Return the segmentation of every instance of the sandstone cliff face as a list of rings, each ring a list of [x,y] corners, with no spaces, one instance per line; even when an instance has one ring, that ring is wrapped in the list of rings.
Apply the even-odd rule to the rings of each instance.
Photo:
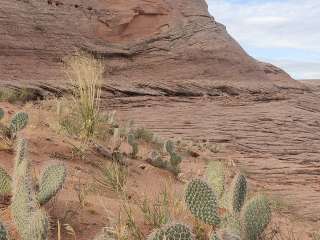
[[[293,80],[284,72],[276,67],[258,62],[246,54],[236,41],[229,36],[224,26],[216,21],[209,15],[205,0],[18,0],[0,0],[0,84],[36,86],[46,90],[50,88],[65,88],[67,83],[62,71],[64,57],[79,49],[91,52],[103,58],[107,66],[105,77],[105,92],[120,95],[188,95],[195,96],[202,95],[237,94],[242,91],[261,92],[279,90],[279,88],[301,88],[302,85]]]

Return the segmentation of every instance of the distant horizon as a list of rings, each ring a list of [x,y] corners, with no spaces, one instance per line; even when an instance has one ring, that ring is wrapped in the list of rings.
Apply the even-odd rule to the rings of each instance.
[[[255,0],[206,0],[208,4],[210,13],[214,16],[217,21],[225,25],[228,31],[251,56],[261,61],[268,62],[281,68],[297,80],[306,79],[320,79],[320,34],[317,30],[320,24],[320,0],[304,0],[302,5],[300,0],[267,0],[263,1]]]

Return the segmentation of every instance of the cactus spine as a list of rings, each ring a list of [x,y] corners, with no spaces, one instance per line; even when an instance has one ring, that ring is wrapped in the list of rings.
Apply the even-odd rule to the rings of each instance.
[[[185,201],[189,209],[193,215],[201,220],[206,223],[212,225],[217,225],[221,222],[217,212],[217,202],[216,197],[211,187],[205,182],[201,180],[197,179],[191,181],[188,185],[185,194]]]
[[[194,238],[189,227],[183,224],[178,223],[176,224],[172,224],[165,226],[162,228],[155,231],[149,236],[147,240],[193,240]]]
[[[271,220],[271,210],[269,200],[263,195],[258,195],[253,198],[248,202],[247,202],[242,211],[241,217],[240,222],[241,220],[241,238],[249,240],[255,240],[259,239],[261,235],[269,224]]]
[[[232,210],[235,213],[239,213],[245,201],[247,190],[247,181],[244,175],[243,175],[239,173],[239,174],[236,175],[232,182],[231,186],[231,190],[230,195],[231,193],[231,200],[230,198]]]

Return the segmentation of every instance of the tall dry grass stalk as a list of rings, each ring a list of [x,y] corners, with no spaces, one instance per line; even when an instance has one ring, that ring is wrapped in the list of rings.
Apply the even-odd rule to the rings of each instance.
[[[82,122],[83,133],[85,138],[90,138],[94,134],[100,113],[101,95],[101,87],[102,83],[103,75],[105,68],[102,62],[92,56],[92,55],[80,52],[75,56],[71,57],[67,62],[66,67],[66,74],[70,80],[73,87],[74,101],[76,107],[78,108]]]

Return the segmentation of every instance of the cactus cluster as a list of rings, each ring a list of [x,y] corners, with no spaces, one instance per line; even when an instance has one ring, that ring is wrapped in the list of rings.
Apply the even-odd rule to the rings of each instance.
[[[6,139],[11,141],[17,138],[18,133],[27,126],[29,118],[27,113],[23,112],[19,112],[15,114],[11,119],[8,126],[1,124],[0,127],[2,137]],[[0,121],[4,116],[5,114],[3,109],[0,108]]]
[[[256,195],[245,204],[247,192],[247,182],[246,178],[243,174],[239,173],[235,176],[231,184],[228,192],[224,194],[224,176],[220,171],[224,168],[219,164],[215,165],[211,164],[209,171],[218,171],[216,172],[208,172],[209,184],[201,179],[192,180],[187,186],[185,194],[185,200],[186,204],[193,216],[207,224],[215,226],[227,225],[222,234],[213,233],[210,240],[229,239],[238,239],[255,240],[259,239],[271,220],[271,210],[269,200],[263,195]],[[225,214],[223,216],[219,216],[218,211],[220,208],[217,199],[218,195],[222,195],[220,203],[228,207]]]
[[[27,144],[25,140],[20,140],[18,143],[12,180],[8,174],[2,169],[1,171],[1,187],[0,192],[8,194],[10,188],[12,192],[12,201],[10,207],[14,222],[20,235],[22,240],[47,240],[49,232],[49,222],[47,214],[40,206],[46,203],[61,189],[66,177],[66,168],[60,163],[50,165],[43,170],[39,183],[35,183],[31,175],[31,164],[29,160],[26,156]],[[39,185],[39,189],[37,192],[35,185]]]
[[[189,227],[185,225],[180,223],[175,223],[177,224],[171,224],[163,227],[154,231],[147,239],[148,240],[193,240],[194,238],[192,233]]]

